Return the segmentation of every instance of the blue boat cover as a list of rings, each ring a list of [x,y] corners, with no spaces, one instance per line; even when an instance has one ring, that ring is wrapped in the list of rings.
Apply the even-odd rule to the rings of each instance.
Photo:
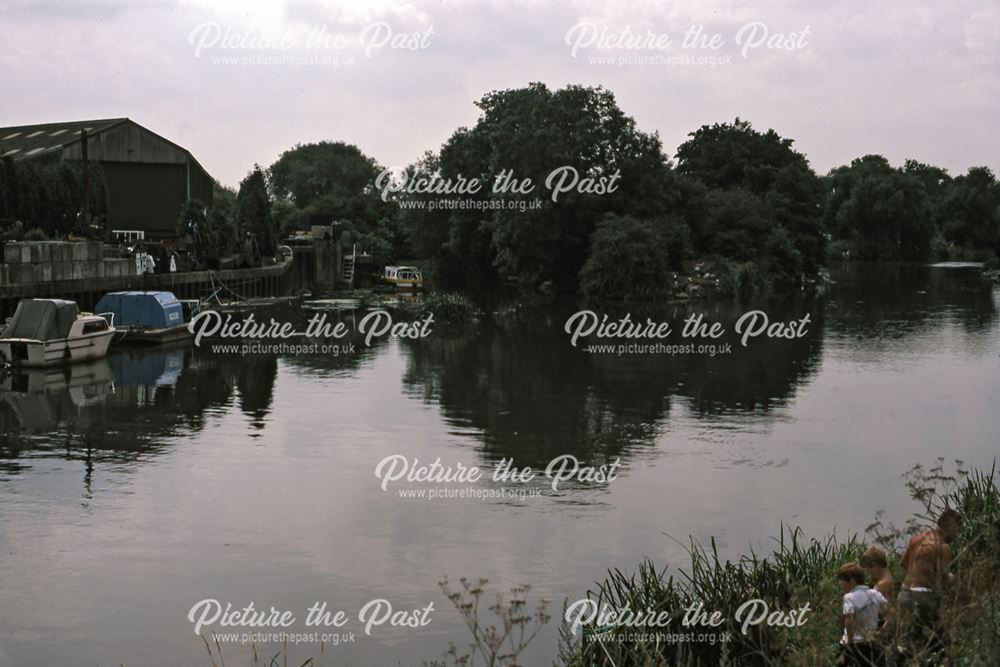
[[[157,329],[171,327],[184,324],[183,306],[171,292],[151,291],[124,291],[108,293],[97,303],[95,310],[96,314],[114,313],[113,325]]]

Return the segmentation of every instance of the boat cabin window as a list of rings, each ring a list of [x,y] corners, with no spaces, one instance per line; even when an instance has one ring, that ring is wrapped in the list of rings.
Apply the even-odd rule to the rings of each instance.
[[[85,322],[83,325],[82,331],[83,335],[105,331],[109,328],[106,320],[102,319]]]

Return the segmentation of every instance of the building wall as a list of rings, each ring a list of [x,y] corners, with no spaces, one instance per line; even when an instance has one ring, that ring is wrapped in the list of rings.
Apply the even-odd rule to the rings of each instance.
[[[187,195],[187,167],[181,164],[150,164],[115,162],[101,162],[106,180],[109,204],[109,217],[108,228],[115,230],[144,230],[148,238],[175,237],[178,215]]]
[[[146,237],[155,239],[175,236],[177,220],[182,206],[188,198],[197,199],[209,207],[213,202],[213,180],[188,152],[131,121],[126,121],[88,137],[88,160],[100,163],[104,171],[108,189],[110,229],[141,230],[146,232]],[[82,160],[82,144],[78,142],[65,146],[62,155],[65,160]]]
[[[100,132],[88,136],[88,159],[98,161],[186,164],[188,157],[188,152],[131,121],[126,120]],[[65,159],[82,159],[82,147],[81,142],[77,141],[66,145],[62,152]]]

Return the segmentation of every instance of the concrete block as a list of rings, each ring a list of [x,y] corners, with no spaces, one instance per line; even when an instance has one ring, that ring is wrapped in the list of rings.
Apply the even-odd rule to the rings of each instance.
[[[83,280],[83,262],[73,262],[71,265],[71,279],[76,280]]]
[[[34,282],[34,266],[30,264],[14,264],[10,266],[10,272],[11,282],[15,284],[22,284]]]
[[[72,258],[74,262],[82,262],[86,261],[88,252],[86,244],[79,242],[72,243]]]
[[[17,264],[21,262],[21,243],[9,243],[4,246],[4,262],[7,264]]]
[[[51,263],[52,259],[52,244],[48,242],[44,242],[39,244],[40,263]]]
[[[40,282],[53,282],[53,264],[51,263],[38,264],[36,269],[37,273],[37,280]]]

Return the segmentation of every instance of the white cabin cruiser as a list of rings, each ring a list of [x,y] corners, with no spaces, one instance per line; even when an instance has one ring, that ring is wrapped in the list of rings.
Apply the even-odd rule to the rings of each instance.
[[[104,358],[116,330],[104,317],[88,313],[81,313],[76,302],[54,299],[23,299],[19,303],[14,315],[0,336],[0,364],[24,367],[44,367]]]

